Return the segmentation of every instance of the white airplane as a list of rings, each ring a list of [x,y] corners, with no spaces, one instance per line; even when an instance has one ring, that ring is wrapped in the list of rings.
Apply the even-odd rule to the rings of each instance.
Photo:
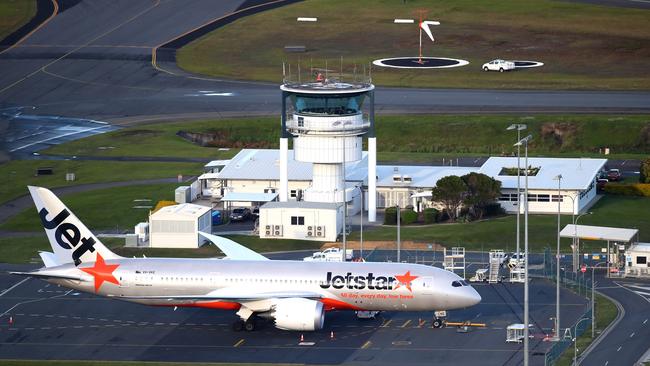
[[[200,234],[215,243],[226,255],[225,259],[139,258],[124,258],[113,253],[48,189],[30,186],[29,189],[54,252],[39,252],[45,267],[34,271],[10,273],[36,277],[57,285],[112,298],[149,305],[179,307],[195,307],[236,311],[240,319],[234,326],[236,330],[254,330],[257,317],[272,319],[277,328],[286,330],[309,331],[321,329],[324,324],[324,315],[327,310],[403,311],[426,311],[464,308],[480,303],[481,297],[468,283],[454,273],[430,266],[398,263],[320,262],[271,260],[230,240],[205,233]]]

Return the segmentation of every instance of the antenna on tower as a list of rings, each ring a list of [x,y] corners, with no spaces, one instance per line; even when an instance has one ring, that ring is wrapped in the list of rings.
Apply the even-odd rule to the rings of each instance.
[[[301,76],[300,63],[300,59],[299,57],[298,70],[298,82],[301,83]]]
[[[342,80],[342,65],[343,59],[341,55],[340,58],[340,69],[339,80]]]
[[[327,82],[328,78],[328,63],[326,58],[325,63],[325,79]]]
[[[282,68],[283,82],[287,81],[286,80],[286,78],[285,63],[283,60],[282,64]]]

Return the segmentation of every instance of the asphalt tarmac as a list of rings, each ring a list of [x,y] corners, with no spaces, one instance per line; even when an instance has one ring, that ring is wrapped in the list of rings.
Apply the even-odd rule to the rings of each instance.
[[[474,364],[480,359],[480,365],[516,365],[522,362],[522,344],[505,343],[506,325],[521,322],[522,284],[475,284],[483,299],[481,304],[468,309],[450,312],[449,321],[485,322],[488,326],[463,333],[454,328],[431,329],[431,313],[417,312],[407,313],[387,312],[372,320],[357,320],[353,312],[332,312],[327,314],[324,330],[303,333],[304,343],[299,342],[301,333],[278,330],[269,324],[254,332],[234,332],[230,326],[237,318],[232,312],[201,309],[149,307],[75,292],[36,280],[8,275],[5,271],[28,267],[24,265],[2,265],[0,277],[0,306],[3,312],[0,316],[0,358],[23,359],[63,359],[204,362],[282,362],[286,363],[392,365],[396,363],[449,365]],[[536,278],[531,285],[531,321],[535,326],[531,343],[531,365],[544,365],[543,353],[551,344],[541,340],[550,330],[554,308],[554,284]],[[573,321],[586,309],[586,299],[564,291],[562,308],[566,322]],[[301,257],[307,253],[278,254],[273,257]]]

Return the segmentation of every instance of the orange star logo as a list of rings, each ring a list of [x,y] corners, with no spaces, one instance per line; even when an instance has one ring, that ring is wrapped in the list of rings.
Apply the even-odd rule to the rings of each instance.
[[[96,260],[93,267],[81,268],[80,269],[94,277],[95,292],[98,292],[99,289],[104,282],[109,282],[118,285],[120,284],[118,280],[114,277],[113,273],[118,266],[119,268],[119,264],[111,265],[107,265],[102,257],[98,252]]]
[[[403,285],[410,291],[412,292],[411,286],[411,282],[419,277],[420,276],[412,276],[408,270],[404,275],[395,275],[395,277],[398,281],[398,282],[395,288],[396,289]]]

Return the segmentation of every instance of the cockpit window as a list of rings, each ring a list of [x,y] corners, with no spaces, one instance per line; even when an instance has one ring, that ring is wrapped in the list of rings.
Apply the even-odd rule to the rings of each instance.
[[[460,281],[453,281],[452,284],[453,287],[461,287],[462,285]]]

